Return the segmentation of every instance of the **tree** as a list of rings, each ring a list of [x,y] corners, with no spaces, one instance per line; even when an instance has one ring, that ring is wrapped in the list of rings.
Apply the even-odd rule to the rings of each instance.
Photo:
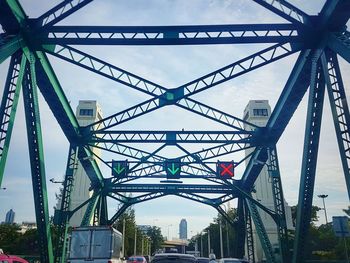
[[[125,250],[125,255],[123,256],[130,256],[134,254],[134,237],[136,226],[135,216],[135,212],[133,208],[129,207],[118,219],[113,225],[113,227],[114,227],[124,235],[125,243],[125,247],[124,252]],[[123,233],[123,222],[125,219],[125,233]]]
[[[160,249],[162,244],[163,244],[164,240],[164,238],[161,233],[161,229],[160,228],[156,226],[152,226],[152,227],[148,229],[147,234],[151,241],[151,253],[152,255],[157,251],[155,250]]]
[[[210,234],[210,247],[213,252],[216,256],[220,256],[220,233],[219,229],[220,225],[220,222],[222,222],[223,244],[224,257],[233,257],[236,253],[233,240],[234,240],[236,233],[235,229],[227,221],[220,213],[216,218],[214,218],[212,223],[207,227],[199,234],[193,237],[190,241],[189,246],[189,250],[194,250],[196,241],[197,242],[199,251],[203,251],[203,256],[208,256],[208,229]],[[237,209],[234,208],[227,211],[228,216],[233,223],[237,218]],[[227,247],[229,247],[229,251],[227,251]],[[229,245],[227,242],[229,239]],[[203,245],[203,248],[200,246]]]
[[[2,248],[5,253],[9,253],[9,254],[17,252],[18,240],[21,235],[19,231],[20,231],[20,227],[16,224],[1,224],[0,227],[0,248]]]
[[[318,217],[317,212],[323,209],[317,206],[312,206],[311,217],[311,224],[313,224],[313,223],[318,221]],[[291,208],[292,215],[293,225],[296,226],[297,210],[297,205],[293,206]]]

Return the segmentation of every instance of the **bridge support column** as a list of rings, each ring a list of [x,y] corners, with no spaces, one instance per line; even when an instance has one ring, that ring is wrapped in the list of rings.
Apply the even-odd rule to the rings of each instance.
[[[39,236],[38,244],[39,243],[41,262],[53,263],[54,259],[53,254],[49,217],[47,193],[44,160],[43,143],[39,110],[37,89],[35,69],[35,60],[34,55],[30,53],[29,55],[30,59],[30,63],[26,62],[26,69],[25,76],[23,80],[23,93],[28,143],[31,169],[33,192],[35,208],[36,219]]]
[[[238,218],[236,225],[235,233],[236,231],[234,246],[235,244],[235,257],[239,258],[243,258],[244,254],[245,236],[246,235],[245,230],[245,225],[244,206],[244,202],[243,198],[238,198],[238,204],[237,208]]]
[[[1,115],[0,124],[0,187],[1,187],[4,171],[11,138],[14,123],[16,114],[17,108],[24,72],[25,72],[26,58],[20,51],[11,57],[11,59],[4,89],[0,109],[0,117]]]
[[[324,92],[325,88],[324,77],[321,73],[322,70],[318,61],[318,57],[316,54],[312,62],[310,86],[308,107],[306,124],[303,156],[299,192],[299,196],[297,210],[297,221],[294,245],[293,259],[293,263],[302,263],[305,259],[305,247],[311,219],[312,203],[314,187],[316,169],[320,132],[324,98]]]
[[[246,199],[249,211],[252,218],[253,219],[256,230],[265,255],[268,263],[276,263],[271,243],[266,232],[263,222],[261,219],[258,209],[255,204],[250,199]]]
[[[71,202],[71,194],[73,190],[74,182],[74,172],[76,169],[78,164],[77,159],[77,155],[78,147],[72,146],[71,144],[69,151],[66,170],[65,178],[63,183],[63,187],[61,199],[60,209],[55,211],[55,215],[54,222],[57,226],[58,230],[58,235],[56,243],[55,263],[65,263],[66,252],[67,246],[67,237],[69,222],[69,218],[70,218],[69,214]]]
[[[278,160],[276,146],[268,148],[269,161],[268,164],[268,168],[269,176],[272,181],[272,188],[275,211],[279,217],[277,225],[279,246],[280,262],[285,263],[289,262],[290,260],[288,242],[288,234],[286,218],[285,211],[284,199],[281,180]]]
[[[344,86],[338,61],[337,56],[334,52],[329,51],[321,57],[322,65],[323,70],[327,87],[328,95],[331,107],[333,118],[338,144],[341,160],[347,188],[349,199],[350,201],[350,164],[349,166],[350,158],[350,117],[349,108],[345,92]]]
[[[247,202],[245,199],[244,204],[244,211],[245,221],[246,241],[246,254],[249,261],[249,262],[254,263],[255,263],[254,243],[253,236],[253,231],[251,215],[250,216],[249,208],[247,204]]]

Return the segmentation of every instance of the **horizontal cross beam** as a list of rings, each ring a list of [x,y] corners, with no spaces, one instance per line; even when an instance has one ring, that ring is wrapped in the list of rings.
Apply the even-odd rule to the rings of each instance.
[[[178,143],[247,143],[250,141],[249,138],[252,133],[251,132],[229,131],[218,131],[220,132],[212,131],[104,131],[100,132],[96,131],[98,132],[93,132],[93,136],[89,141],[96,143],[117,143],[115,142],[124,143],[164,143],[172,145]],[[238,137],[238,135],[244,136],[244,138]]]
[[[44,44],[96,45],[186,45],[209,44],[259,43],[274,43],[297,42],[302,41],[299,32],[300,28],[292,24],[238,24],[236,25],[204,25],[182,26],[54,26],[42,31],[42,34],[38,34],[39,41]]]
[[[233,194],[234,189],[233,191],[232,187],[223,185],[201,185],[179,184],[118,184],[112,185],[108,184],[106,187],[106,191],[120,193],[120,192],[129,193],[145,193],[160,192],[164,192],[169,194],[182,192],[183,193],[187,192],[190,193],[222,194]]]

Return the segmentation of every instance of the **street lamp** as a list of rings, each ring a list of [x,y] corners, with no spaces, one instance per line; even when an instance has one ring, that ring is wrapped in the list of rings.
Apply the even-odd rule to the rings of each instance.
[[[53,178],[52,178],[48,180],[52,183],[57,183],[62,184],[65,182],[63,181],[57,181]]]
[[[203,234],[201,231],[200,235],[201,243],[201,250],[200,248],[201,252],[200,250],[200,256],[203,257],[204,257],[203,252]]]
[[[323,204],[324,209],[323,207],[323,209],[325,213],[326,224],[328,224],[327,214],[326,209],[325,202],[325,198],[329,197],[327,196],[329,195],[322,194],[317,196],[320,198],[322,198]]]
[[[209,229],[207,230],[208,236],[208,257],[209,257],[211,249],[210,244],[210,230]]]
[[[219,226],[220,242],[220,254],[221,258],[225,257],[223,255],[223,244],[222,229],[222,218],[220,218],[219,221]]]
[[[229,221],[225,220],[226,224],[226,237],[227,241],[226,239],[227,247],[227,256],[228,258],[230,253],[229,242],[229,233],[228,222]],[[228,212],[229,208],[228,205],[229,207],[228,203],[226,208],[226,204],[223,204],[226,215]]]
[[[168,240],[170,240],[170,237],[169,230],[172,225],[173,224],[171,224],[167,226],[168,228]]]

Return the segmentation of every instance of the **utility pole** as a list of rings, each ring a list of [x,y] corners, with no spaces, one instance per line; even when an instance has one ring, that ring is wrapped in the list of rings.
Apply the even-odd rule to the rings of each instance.
[[[222,258],[224,257],[223,252],[223,246],[222,231],[222,220],[221,218],[219,222],[220,238],[220,248],[221,258]]]
[[[230,257],[230,253],[229,238],[229,232],[228,223],[226,219],[226,228],[227,236],[226,234],[227,240],[227,257]]]
[[[200,235],[201,243],[200,253],[201,257],[205,256],[203,254],[203,236],[201,231]]]
[[[144,236],[142,236],[141,250],[141,255],[144,255]]]
[[[207,230],[208,236],[208,258],[211,250],[210,247],[210,230],[209,229]]]
[[[123,228],[122,243],[122,254],[124,258],[125,256],[125,222],[126,224],[125,219],[124,217],[123,222]]]
[[[137,228],[135,225],[135,229],[134,244],[134,255],[136,255],[137,249]]]

